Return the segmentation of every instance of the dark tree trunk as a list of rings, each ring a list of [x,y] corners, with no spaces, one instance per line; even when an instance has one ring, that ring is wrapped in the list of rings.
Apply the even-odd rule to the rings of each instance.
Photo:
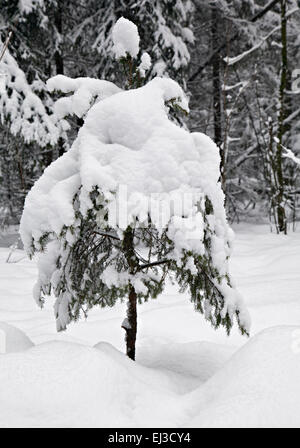
[[[130,359],[135,360],[135,349],[137,329],[137,295],[135,290],[133,286],[129,283],[129,296],[127,310],[127,319],[123,322],[122,326],[126,332],[126,351],[127,355]],[[124,233],[124,237],[122,245],[125,256],[127,260],[130,274],[133,275],[137,272],[139,263],[134,250],[134,230],[129,226]]]
[[[59,36],[62,36],[62,4],[61,0],[57,1],[57,7],[55,11],[54,17],[54,21],[55,27]],[[60,43],[59,46],[55,53],[54,58],[55,58],[56,74],[63,74],[64,72],[64,64],[61,45]]]
[[[213,86],[213,100],[214,122],[214,131],[215,143],[220,147],[222,143],[222,138],[221,115],[221,91],[220,68],[220,55],[218,54],[213,57],[212,64]],[[211,30],[212,45],[213,51],[218,47],[218,13],[216,5],[212,5],[211,12],[211,21],[212,25]]]
[[[54,19],[55,26],[57,31],[58,35],[62,36],[62,4],[61,0],[57,1],[57,8],[55,12]],[[60,44],[54,55],[55,60],[56,74],[64,74],[64,63],[62,51],[61,44]],[[65,151],[64,148],[63,139],[59,137],[58,144],[58,155],[61,156],[63,155]]]
[[[276,166],[278,186],[278,190],[276,199],[277,219],[277,231],[286,233],[287,229],[287,224],[285,210],[283,203],[284,199],[284,183],[283,172],[282,149],[283,138],[287,129],[284,122],[287,116],[286,93],[288,78],[287,40],[287,21],[286,16],[287,4],[287,0],[281,0],[281,43],[282,47],[281,56],[281,72],[279,96],[280,108],[278,128],[278,140],[276,156]]]
[[[218,12],[216,4],[212,4],[211,9],[211,29],[212,49],[214,56],[212,60],[213,93],[213,103],[214,125],[214,140],[220,151],[221,163],[220,167],[222,184],[225,190],[225,161],[224,146],[222,149],[222,98],[221,93],[220,64],[220,54],[214,52],[218,47]]]
[[[126,324],[123,324],[123,328],[125,329],[126,333],[126,354],[130,359],[135,360],[135,349],[137,330],[137,296],[134,288],[132,286],[130,289],[128,302],[127,309],[127,317]]]

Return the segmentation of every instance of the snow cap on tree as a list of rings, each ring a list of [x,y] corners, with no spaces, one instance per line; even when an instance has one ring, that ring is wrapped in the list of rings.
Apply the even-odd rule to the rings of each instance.
[[[116,23],[113,28],[112,35],[114,45],[113,50],[117,59],[130,55],[132,58],[136,58],[138,54],[139,50],[139,45],[140,39],[137,27],[134,23],[123,17],[121,17]]]

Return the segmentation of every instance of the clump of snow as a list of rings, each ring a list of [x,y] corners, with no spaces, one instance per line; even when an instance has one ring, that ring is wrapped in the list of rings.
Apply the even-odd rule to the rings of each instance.
[[[50,92],[59,91],[66,94],[73,93],[73,95],[69,95],[60,99],[55,103],[54,110],[56,118],[60,120],[66,116],[75,114],[80,118],[82,118],[94,103],[109,97],[121,91],[116,85],[108,81],[89,78],[80,78],[72,79],[62,75],[57,75],[47,81],[47,87]]]
[[[26,350],[30,348],[34,345],[27,335],[22,331],[15,327],[4,322],[0,322],[0,354],[6,353],[19,352]]]
[[[151,65],[151,59],[150,55],[146,52],[144,52],[141,57],[141,62],[138,68],[141,76],[144,77],[147,70],[148,71],[150,69]]]
[[[35,8],[40,7],[42,8],[44,5],[44,1],[42,0],[19,0],[19,4],[18,5],[21,12],[27,14],[31,13]]]
[[[292,160],[298,165],[300,165],[300,158],[295,156],[295,154],[289,149],[285,148],[286,152],[283,154],[283,158],[284,157],[288,158]]]
[[[132,58],[136,58],[138,54],[139,50],[139,45],[140,39],[137,27],[134,23],[127,19],[121,17],[116,23],[113,28],[112,33],[113,45],[113,51],[117,59],[130,55]]]
[[[186,27],[185,27],[181,29],[182,34],[182,37],[188,42],[192,44],[195,42],[195,37],[193,32],[190,28]]]

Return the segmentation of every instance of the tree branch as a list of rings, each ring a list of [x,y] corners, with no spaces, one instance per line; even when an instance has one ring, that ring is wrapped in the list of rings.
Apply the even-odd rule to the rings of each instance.
[[[99,231],[95,231],[94,233],[99,235],[102,236],[107,237],[120,241],[120,238],[115,235],[105,232]]]
[[[211,64],[215,57],[217,55],[223,50],[226,48],[227,43],[225,40],[217,49],[212,52],[211,53],[208,57],[191,76],[188,81],[191,82],[195,80],[196,78],[207,66]],[[281,0],[272,0],[269,4],[265,6],[262,10],[255,14],[250,20],[251,23],[253,23],[257,21],[257,20],[261,18],[277,4]],[[230,43],[237,39],[239,35],[239,32],[237,32],[230,38],[229,43]]]
[[[170,259],[162,259],[164,260],[159,260],[154,262],[148,263],[140,266],[138,270],[146,269],[147,268],[156,266],[167,263],[171,261]]]
[[[0,56],[0,63],[3,58],[7,48],[12,35],[12,31],[10,30],[8,33],[8,34],[4,43],[3,46]]]

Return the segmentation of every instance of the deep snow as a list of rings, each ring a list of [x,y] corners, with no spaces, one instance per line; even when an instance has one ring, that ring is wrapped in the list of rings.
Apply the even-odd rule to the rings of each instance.
[[[32,289],[36,276],[36,263],[25,259],[23,251],[15,250],[10,260],[18,263],[5,263],[9,249],[0,247],[0,321],[10,324],[25,332],[27,336],[17,333],[4,325],[0,325],[0,336],[10,331],[8,351],[13,352],[14,337],[21,352],[0,354],[0,426],[154,426],[300,426],[300,271],[300,231],[284,236],[272,235],[266,225],[236,225],[236,242],[231,263],[231,270],[238,286],[245,299],[252,317],[251,340],[240,336],[235,329],[228,338],[223,330],[213,331],[200,314],[194,312],[190,301],[171,287],[158,299],[139,306],[137,362],[133,363],[122,354],[124,350],[123,332],[120,327],[125,314],[125,304],[121,304],[112,309],[93,309],[87,321],[71,324],[65,333],[56,334],[52,305],[48,303],[42,311],[37,308],[32,298]],[[30,340],[38,346],[30,348]]]

